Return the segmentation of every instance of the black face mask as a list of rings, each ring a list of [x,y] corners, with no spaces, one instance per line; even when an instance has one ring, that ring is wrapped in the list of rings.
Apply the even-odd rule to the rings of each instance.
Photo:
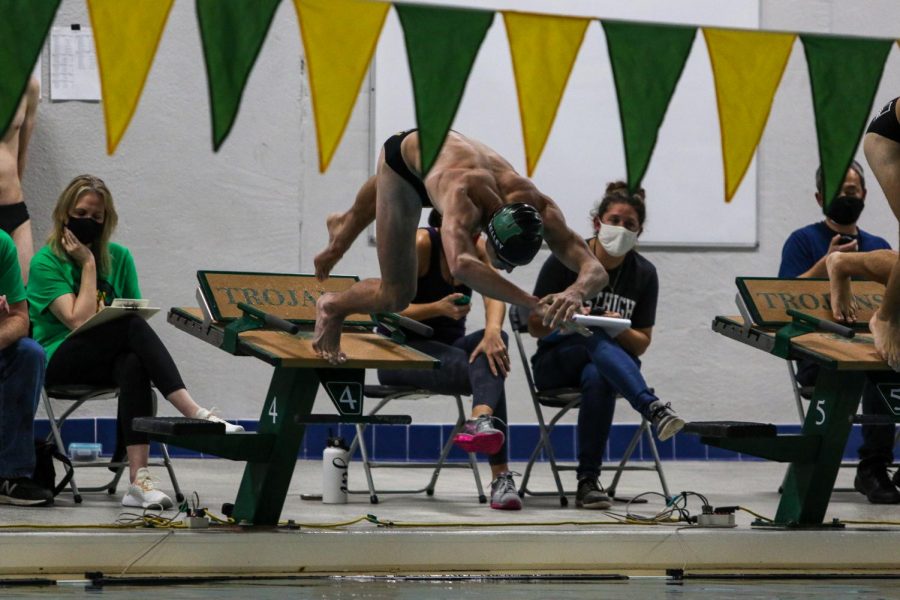
[[[99,238],[103,230],[103,224],[97,222],[90,218],[81,218],[69,217],[66,226],[82,244],[87,245]]]
[[[864,202],[863,198],[842,195],[834,199],[831,204],[825,215],[840,225],[852,225],[857,221],[863,210],[864,206]]]

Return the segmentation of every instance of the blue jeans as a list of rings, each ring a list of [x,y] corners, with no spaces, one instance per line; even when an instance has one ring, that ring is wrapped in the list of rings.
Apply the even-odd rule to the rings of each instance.
[[[0,351],[0,477],[7,478],[32,477],[35,465],[34,437],[33,426],[34,416],[39,402],[41,389],[44,381],[45,357],[42,347],[31,338],[22,338]]]
[[[507,463],[507,443],[508,439],[505,388],[505,379],[501,376],[495,376],[491,373],[486,356],[481,353],[471,365],[468,358],[483,338],[484,329],[456,339],[452,345],[432,340],[414,340],[406,344],[441,361],[440,369],[422,370],[378,370],[378,377],[381,384],[414,386],[441,394],[473,394],[473,406],[486,405],[492,409],[493,415],[501,421],[495,426],[504,433],[505,439],[503,445],[497,453],[489,456],[489,463],[494,465]],[[508,345],[508,337],[505,332],[501,332],[504,345]]]
[[[650,404],[658,399],[648,386],[640,372],[640,361],[626,351],[613,339],[603,332],[596,332],[588,338],[575,334],[563,337],[559,343],[537,354],[532,361],[536,387],[541,390],[565,387],[581,387],[582,397],[578,417],[578,463],[577,474],[578,478],[599,476],[603,453],[608,439],[615,408],[615,399],[617,394],[626,398],[635,410],[648,418]]]

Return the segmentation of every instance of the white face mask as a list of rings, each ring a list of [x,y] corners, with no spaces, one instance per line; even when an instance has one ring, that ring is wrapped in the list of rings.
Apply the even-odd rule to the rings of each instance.
[[[634,248],[638,236],[637,232],[631,231],[624,227],[601,223],[600,228],[596,236],[598,241],[609,255],[615,257],[619,257],[624,255]]]

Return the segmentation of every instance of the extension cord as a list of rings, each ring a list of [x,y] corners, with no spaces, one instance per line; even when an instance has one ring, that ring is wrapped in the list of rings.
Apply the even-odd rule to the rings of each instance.
[[[204,529],[208,528],[210,523],[210,519],[205,516],[201,517],[191,516],[187,516],[183,518],[184,525],[189,529]]]
[[[735,516],[732,512],[731,514],[702,514],[697,516],[697,525],[704,527],[718,527],[727,528],[736,527]]]

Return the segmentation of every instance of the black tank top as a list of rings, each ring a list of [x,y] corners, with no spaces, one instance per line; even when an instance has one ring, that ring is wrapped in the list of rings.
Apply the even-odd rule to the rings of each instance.
[[[471,297],[472,289],[464,285],[453,286],[444,279],[441,270],[442,242],[440,231],[431,227],[425,228],[429,235],[431,243],[431,251],[428,269],[424,275],[417,280],[417,292],[411,303],[427,303],[437,301],[453,293],[461,293]],[[430,339],[445,343],[450,344],[465,335],[465,317],[457,320],[444,316],[440,316],[422,321],[433,328],[434,332]],[[423,339],[413,334],[407,334],[408,339]]]

